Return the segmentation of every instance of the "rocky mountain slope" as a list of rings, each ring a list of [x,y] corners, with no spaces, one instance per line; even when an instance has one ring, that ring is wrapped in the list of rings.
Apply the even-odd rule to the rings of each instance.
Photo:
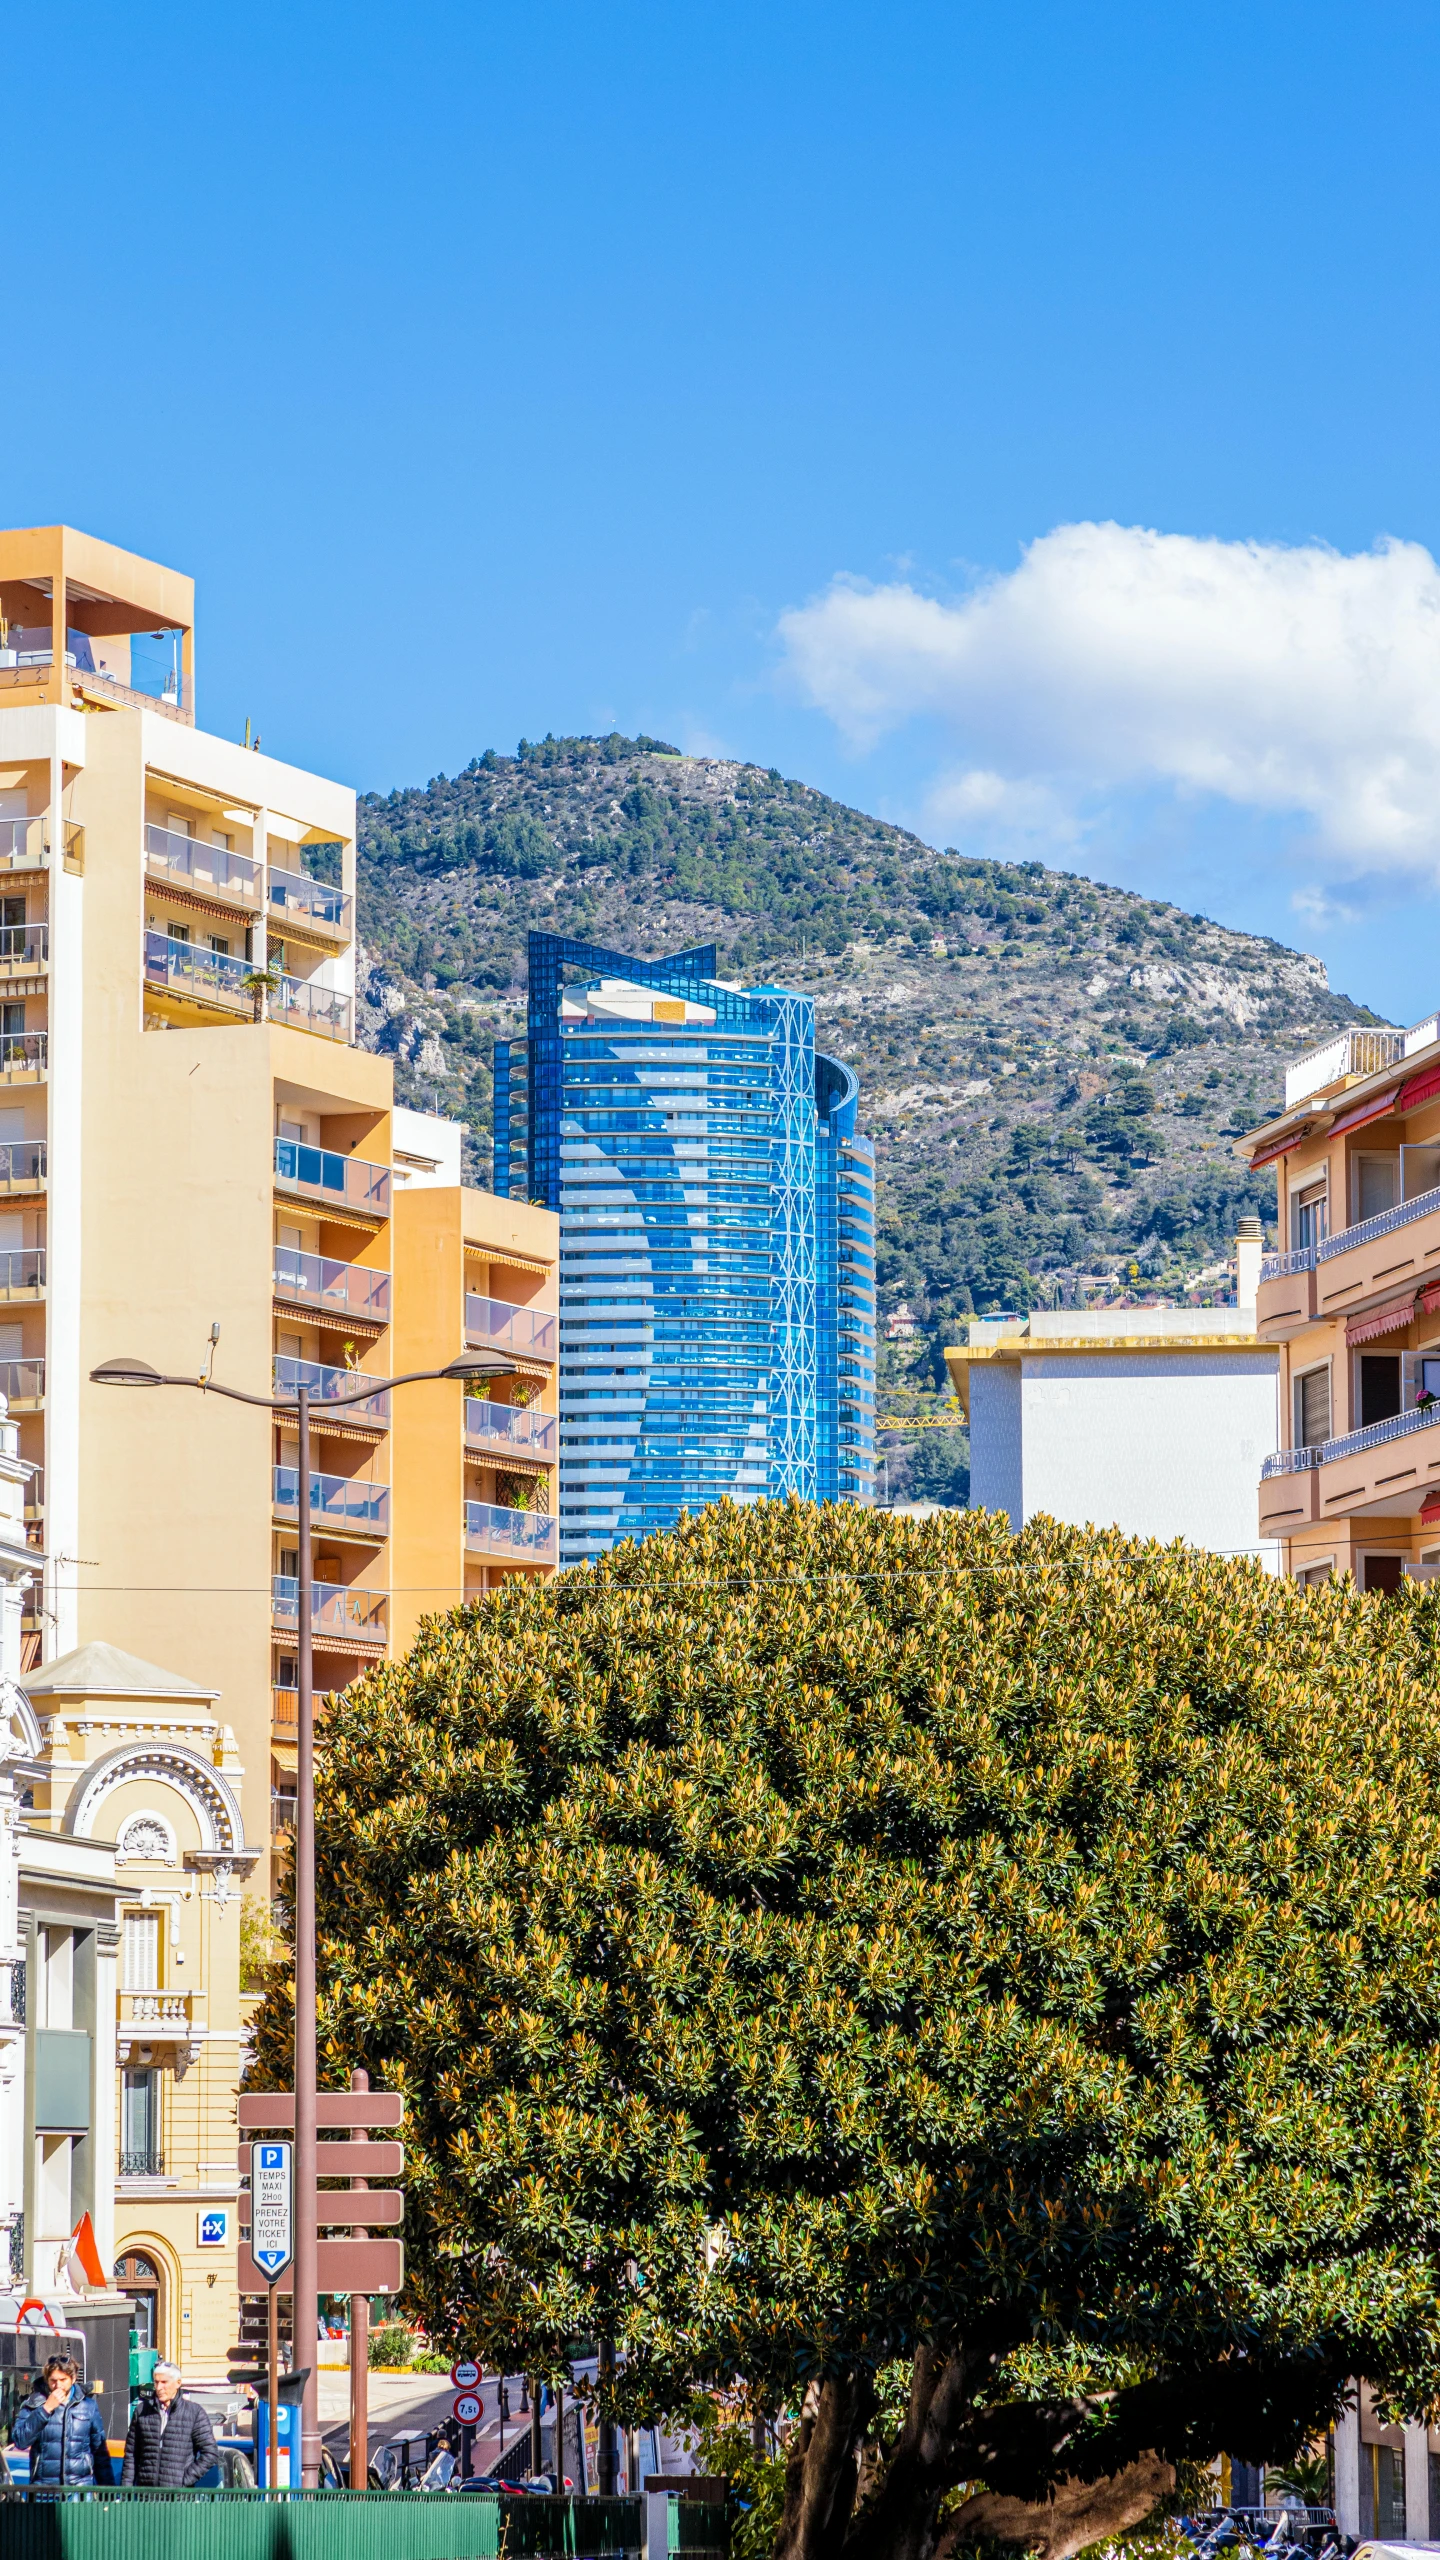
[[[681,755],[657,740],[613,738],[524,741],[513,758],[487,751],[459,775],[361,802],[362,1038],[395,1054],[402,1092],[468,1120],[475,1142],[470,1177],[489,1182],[491,1042],[522,1028],[525,931],[542,926],[649,955],[713,938],[723,974],[799,985],[814,996],[822,1044],[857,1067],[880,1177],[882,1323],[892,1392],[927,1400],[944,1383],[939,1351],[965,1313],[1080,1302],[1121,1291],[1175,1298],[1225,1294],[1224,1257],[1242,1212],[1273,1217],[1273,1181],[1248,1180],[1227,1141],[1277,1104],[1283,1059],[1342,1023],[1378,1019],[1329,987],[1319,960],[1168,905],[1033,863],[1009,865],[943,852],[770,769]],[[914,1476],[945,1478],[939,1447]]]

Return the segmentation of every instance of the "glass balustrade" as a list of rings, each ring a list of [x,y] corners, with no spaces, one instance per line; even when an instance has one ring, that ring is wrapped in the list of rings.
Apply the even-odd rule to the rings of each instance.
[[[253,1016],[255,971],[246,959],[214,951],[206,944],[179,941],[157,931],[147,930],[145,937],[145,982],[201,1002],[218,1003]]]
[[[47,1167],[47,1149],[45,1140],[25,1140],[0,1143],[0,1191],[33,1185],[45,1181]]]
[[[338,935],[348,933],[353,900],[342,889],[301,873],[278,870],[272,865],[268,881],[270,910],[332,928]]]
[[[473,1348],[492,1346],[527,1352],[539,1358],[554,1359],[557,1319],[553,1313],[539,1312],[469,1293],[465,1297],[465,1322],[467,1345]]]
[[[277,1294],[296,1304],[329,1310],[384,1324],[389,1319],[391,1282],[389,1273],[284,1247],[275,1249],[274,1286]]]
[[[45,1362],[43,1358],[21,1358],[0,1359],[0,1391],[12,1405],[18,1402],[37,1402],[43,1399],[45,1390]]]
[[[258,911],[260,904],[260,866],[252,859],[195,837],[148,822],[144,829],[146,869],[152,876],[192,886],[204,893],[216,892]]]
[[[48,1057],[48,1034],[42,1031],[30,1032],[0,1033],[0,1072],[14,1075],[32,1073],[37,1074],[46,1069]]]
[[[558,1518],[554,1515],[469,1501],[463,1506],[466,1548],[479,1553],[529,1562],[555,1562],[558,1557]]]
[[[467,1397],[465,1404],[465,1434],[468,1439],[550,1455],[556,1442],[556,1418],[537,1410]]]
[[[0,963],[6,963],[14,970],[38,966],[48,961],[48,924],[42,922],[20,926],[0,927]]]
[[[276,1356],[273,1366],[275,1394],[293,1396],[303,1384],[315,1405],[348,1404],[347,1418],[366,1425],[388,1426],[390,1411],[389,1391],[380,1381],[372,1394],[364,1394],[365,1374],[356,1370],[322,1364],[287,1355]]]
[[[390,1488],[366,1478],[351,1478],[311,1471],[310,1498],[312,1517],[329,1525],[369,1531],[379,1538],[388,1535]],[[277,1464],[273,1470],[273,1500],[275,1509],[298,1515],[299,1467]]]
[[[351,1637],[364,1642],[384,1642],[388,1600],[384,1594],[362,1588],[315,1581],[311,1593],[311,1619],[313,1631]],[[299,1628],[299,1577],[276,1575],[272,1577],[272,1616],[274,1625],[282,1630]]]
[[[285,1138],[277,1138],[275,1145],[275,1168],[277,1177],[285,1186],[322,1198],[328,1197],[379,1216],[389,1215],[391,1180],[390,1169],[354,1156],[348,1156]]]
[[[268,1011],[271,1019],[291,1022],[297,1027],[339,1040],[349,1041],[351,1000],[341,992],[318,985],[314,981],[282,975],[272,982],[268,1000]]]
[[[0,1250],[0,1293],[12,1295],[18,1292],[38,1293],[44,1286],[46,1274],[45,1247]]]
[[[39,868],[44,866],[48,852],[48,821],[39,816],[0,820],[0,868]]]

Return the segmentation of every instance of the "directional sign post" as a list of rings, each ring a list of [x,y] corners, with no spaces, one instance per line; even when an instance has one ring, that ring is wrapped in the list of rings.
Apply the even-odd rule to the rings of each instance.
[[[279,2477],[279,2359],[277,2282],[283,2270],[294,2258],[294,2206],[293,2147],[289,2141],[258,2141],[253,2147],[251,2170],[251,2254],[267,2281],[267,2317],[269,2437],[267,2479],[273,2488]]]

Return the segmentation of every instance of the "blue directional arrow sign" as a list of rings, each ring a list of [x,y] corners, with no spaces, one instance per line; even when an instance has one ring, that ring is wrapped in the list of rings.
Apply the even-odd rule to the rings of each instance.
[[[294,2248],[293,2180],[293,2145],[287,2141],[256,2141],[251,2148],[251,2255],[272,2285],[292,2259]]]

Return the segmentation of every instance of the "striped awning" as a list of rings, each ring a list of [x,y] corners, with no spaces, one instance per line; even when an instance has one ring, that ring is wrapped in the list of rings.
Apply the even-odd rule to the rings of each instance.
[[[1440,1065],[1433,1065],[1410,1080],[1401,1090],[1397,1107],[1403,1111],[1408,1111],[1440,1096]]]
[[[1394,1300],[1379,1308],[1356,1316],[1346,1324],[1346,1342],[1348,1348],[1407,1327],[1416,1311],[1415,1295],[1412,1290],[1402,1298]]]
[[[1398,1085],[1392,1085],[1381,1093],[1358,1105],[1352,1110],[1339,1116],[1332,1124],[1330,1134],[1332,1138],[1363,1126],[1374,1120],[1388,1115],[1395,1107],[1403,1089]]]
[[[1307,1120],[1294,1129],[1258,1148],[1249,1161],[1250,1171],[1256,1171],[1278,1160],[1299,1145],[1314,1125],[1312,1120]]]

